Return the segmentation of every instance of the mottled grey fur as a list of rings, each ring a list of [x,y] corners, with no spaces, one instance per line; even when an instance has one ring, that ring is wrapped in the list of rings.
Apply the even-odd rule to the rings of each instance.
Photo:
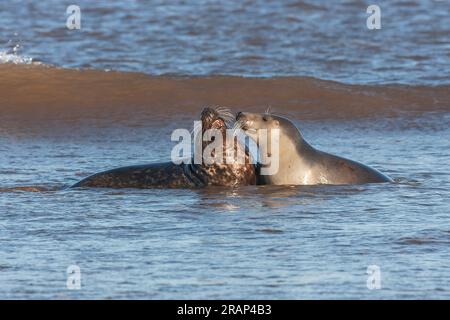
[[[200,164],[188,163],[176,164],[169,162],[123,167],[98,173],[84,179],[71,187],[141,188],[193,188],[209,186],[225,186],[252,185],[256,184],[256,180],[255,167],[252,163],[249,152],[245,149],[245,164],[233,163],[224,163]],[[214,108],[204,108],[201,115],[203,133],[206,129],[211,129],[213,125],[223,133],[224,149],[232,142],[225,139],[226,134],[227,124],[233,117],[227,109],[219,107]],[[234,144],[232,148],[246,148],[242,144]],[[202,146],[203,150],[210,142],[203,142]]]

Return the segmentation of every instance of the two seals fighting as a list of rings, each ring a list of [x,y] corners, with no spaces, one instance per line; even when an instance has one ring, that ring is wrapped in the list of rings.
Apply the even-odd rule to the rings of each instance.
[[[205,163],[204,159],[198,164],[193,163],[192,159],[187,159],[180,164],[170,162],[124,167],[98,173],[84,179],[71,187],[142,188],[194,188],[210,186],[233,186],[261,184],[266,185],[303,185],[326,184],[355,184],[393,182],[390,178],[380,172],[361,163],[320,151],[311,146],[303,137],[300,131],[291,121],[284,117],[272,115],[267,113],[263,114],[239,112],[236,117],[235,129],[242,129],[246,135],[255,141],[258,147],[260,156],[270,154],[271,150],[267,150],[267,144],[261,144],[258,138],[260,130],[270,131],[277,128],[279,135],[279,164],[278,169],[275,173],[267,175],[261,173],[265,164],[253,164],[252,157],[245,144],[241,143],[233,136],[232,140],[227,139],[226,131],[232,116],[228,109],[219,108],[204,108],[201,114],[202,138],[206,130],[217,130],[222,137],[223,158],[231,148],[233,156],[219,159],[211,154],[213,161]],[[202,153],[214,141],[214,137],[209,141],[202,140]],[[244,161],[238,160],[234,155],[242,151],[244,155]]]

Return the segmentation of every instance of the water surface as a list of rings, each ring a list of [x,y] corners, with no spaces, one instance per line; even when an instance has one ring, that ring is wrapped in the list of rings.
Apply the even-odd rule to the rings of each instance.
[[[394,178],[396,183],[352,186],[270,187],[213,188],[194,190],[68,190],[61,189],[86,175],[110,167],[168,159],[170,145],[158,143],[171,130],[151,127],[101,130],[95,135],[77,138],[73,136],[31,137],[3,136],[1,140],[1,182],[0,199],[2,218],[0,261],[1,297],[6,298],[256,298],[449,298],[450,272],[448,262],[450,256],[449,181],[448,164],[450,159],[448,139],[438,139],[449,135],[448,118],[448,114],[415,119],[351,122],[297,122],[308,139],[319,148],[365,162]],[[77,291],[66,290],[66,268],[73,264],[80,266],[82,273],[82,289]],[[367,290],[367,266],[379,265],[382,273],[382,290]]]
[[[54,65],[75,68],[88,68],[143,72],[152,74],[205,75],[217,74],[255,76],[308,76],[350,83],[401,83],[430,84],[449,83],[450,37],[450,2],[429,0],[407,1],[370,1],[348,0],[344,1],[260,0],[232,1],[198,0],[193,1],[177,0],[168,2],[164,0],[138,1],[77,0],[72,2],[81,8],[81,30],[69,30],[65,27],[67,3],[55,0],[40,1],[1,1],[0,6],[0,52],[11,53],[18,44],[20,56]],[[381,30],[368,30],[366,24],[368,5],[378,4],[381,10]]]
[[[70,31],[65,28],[65,3],[49,0],[36,2],[8,1],[0,2],[0,212],[0,298],[11,299],[232,299],[390,299],[450,298],[450,172],[450,92],[449,1],[378,1],[382,11],[382,30],[368,31],[366,25],[368,1],[243,1],[239,2],[197,1],[77,1],[82,11],[82,30]],[[395,183],[346,186],[257,186],[179,190],[75,190],[66,188],[89,174],[113,167],[170,160],[172,129],[191,128],[204,105],[224,105],[236,111],[264,112],[271,105],[273,112],[291,118],[314,147],[371,165],[394,179]],[[68,290],[66,269],[72,264],[81,268],[81,290]],[[367,267],[375,264],[381,269],[381,290],[368,290]]]

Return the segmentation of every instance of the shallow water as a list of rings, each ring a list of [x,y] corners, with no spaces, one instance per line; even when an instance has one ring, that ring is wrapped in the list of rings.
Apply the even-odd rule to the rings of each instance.
[[[354,298],[367,299],[450,298],[450,172],[450,92],[449,1],[380,1],[383,30],[369,31],[365,26],[367,1],[344,1],[338,5],[325,1],[253,1],[235,2],[199,1],[151,1],[77,1],[82,10],[82,31],[65,30],[65,3],[49,0],[36,2],[6,1],[0,2],[0,158],[0,298],[105,299],[214,299]],[[267,107],[294,120],[312,146],[371,165],[394,179],[395,183],[347,186],[257,186],[187,190],[75,190],[66,188],[89,174],[113,167],[169,160],[171,148],[170,135],[175,128],[191,129],[203,105],[224,105],[235,111],[263,112]],[[73,264],[81,268],[81,290],[67,290],[67,268]],[[381,289],[367,289],[367,267],[376,264],[381,270]]]
[[[358,160],[377,168],[394,178],[395,183],[351,186],[271,187],[214,188],[195,190],[69,190],[62,189],[90,173],[110,167],[168,159],[170,144],[162,144],[155,149],[162,136],[170,134],[170,128],[111,128],[94,136],[77,137],[73,136],[33,137],[1,136],[0,204],[2,215],[0,266],[1,297],[6,298],[335,298],[450,298],[450,225],[449,212],[450,182],[448,168],[450,153],[448,113],[416,118],[339,122],[297,122],[307,139],[316,147]],[[74,264],[81,268],[82,288],[76,291],[66,290],[66,268]],[[381,290],[369,290],[366,285],[368,265],[378,265],[381,270]]]

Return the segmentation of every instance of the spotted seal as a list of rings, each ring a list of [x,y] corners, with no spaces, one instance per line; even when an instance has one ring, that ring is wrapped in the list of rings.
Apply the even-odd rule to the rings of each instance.
[[[201,129],[202,138],[207,129],[214,129],[222,135],[223,147],[223,159],[213,158],[212,162],[207,162],[202,159],[198,165],[193,161],[186,161],[179,164],[168,162],[122,167],[98,173],[84,179],[75,184],[72,188],[88,187],[103,188],[193,188],[211,186],[227,186],[250,185],[256,184],[255,166],[252,162],[251,156],[244,144],[238,143],[237,139],[227,139],[226,134],[227,125],[234,117],[229,110],[221,107],[206,107],[201,113]],[[228,157],[225,162],[226,152],[230,149],[242,152],[246,161],[242,162],[233,157]],[[210,141],[202,141],[202,152],[214,141],[214,136]],[[214,157],[215,150],[210,154]]]

